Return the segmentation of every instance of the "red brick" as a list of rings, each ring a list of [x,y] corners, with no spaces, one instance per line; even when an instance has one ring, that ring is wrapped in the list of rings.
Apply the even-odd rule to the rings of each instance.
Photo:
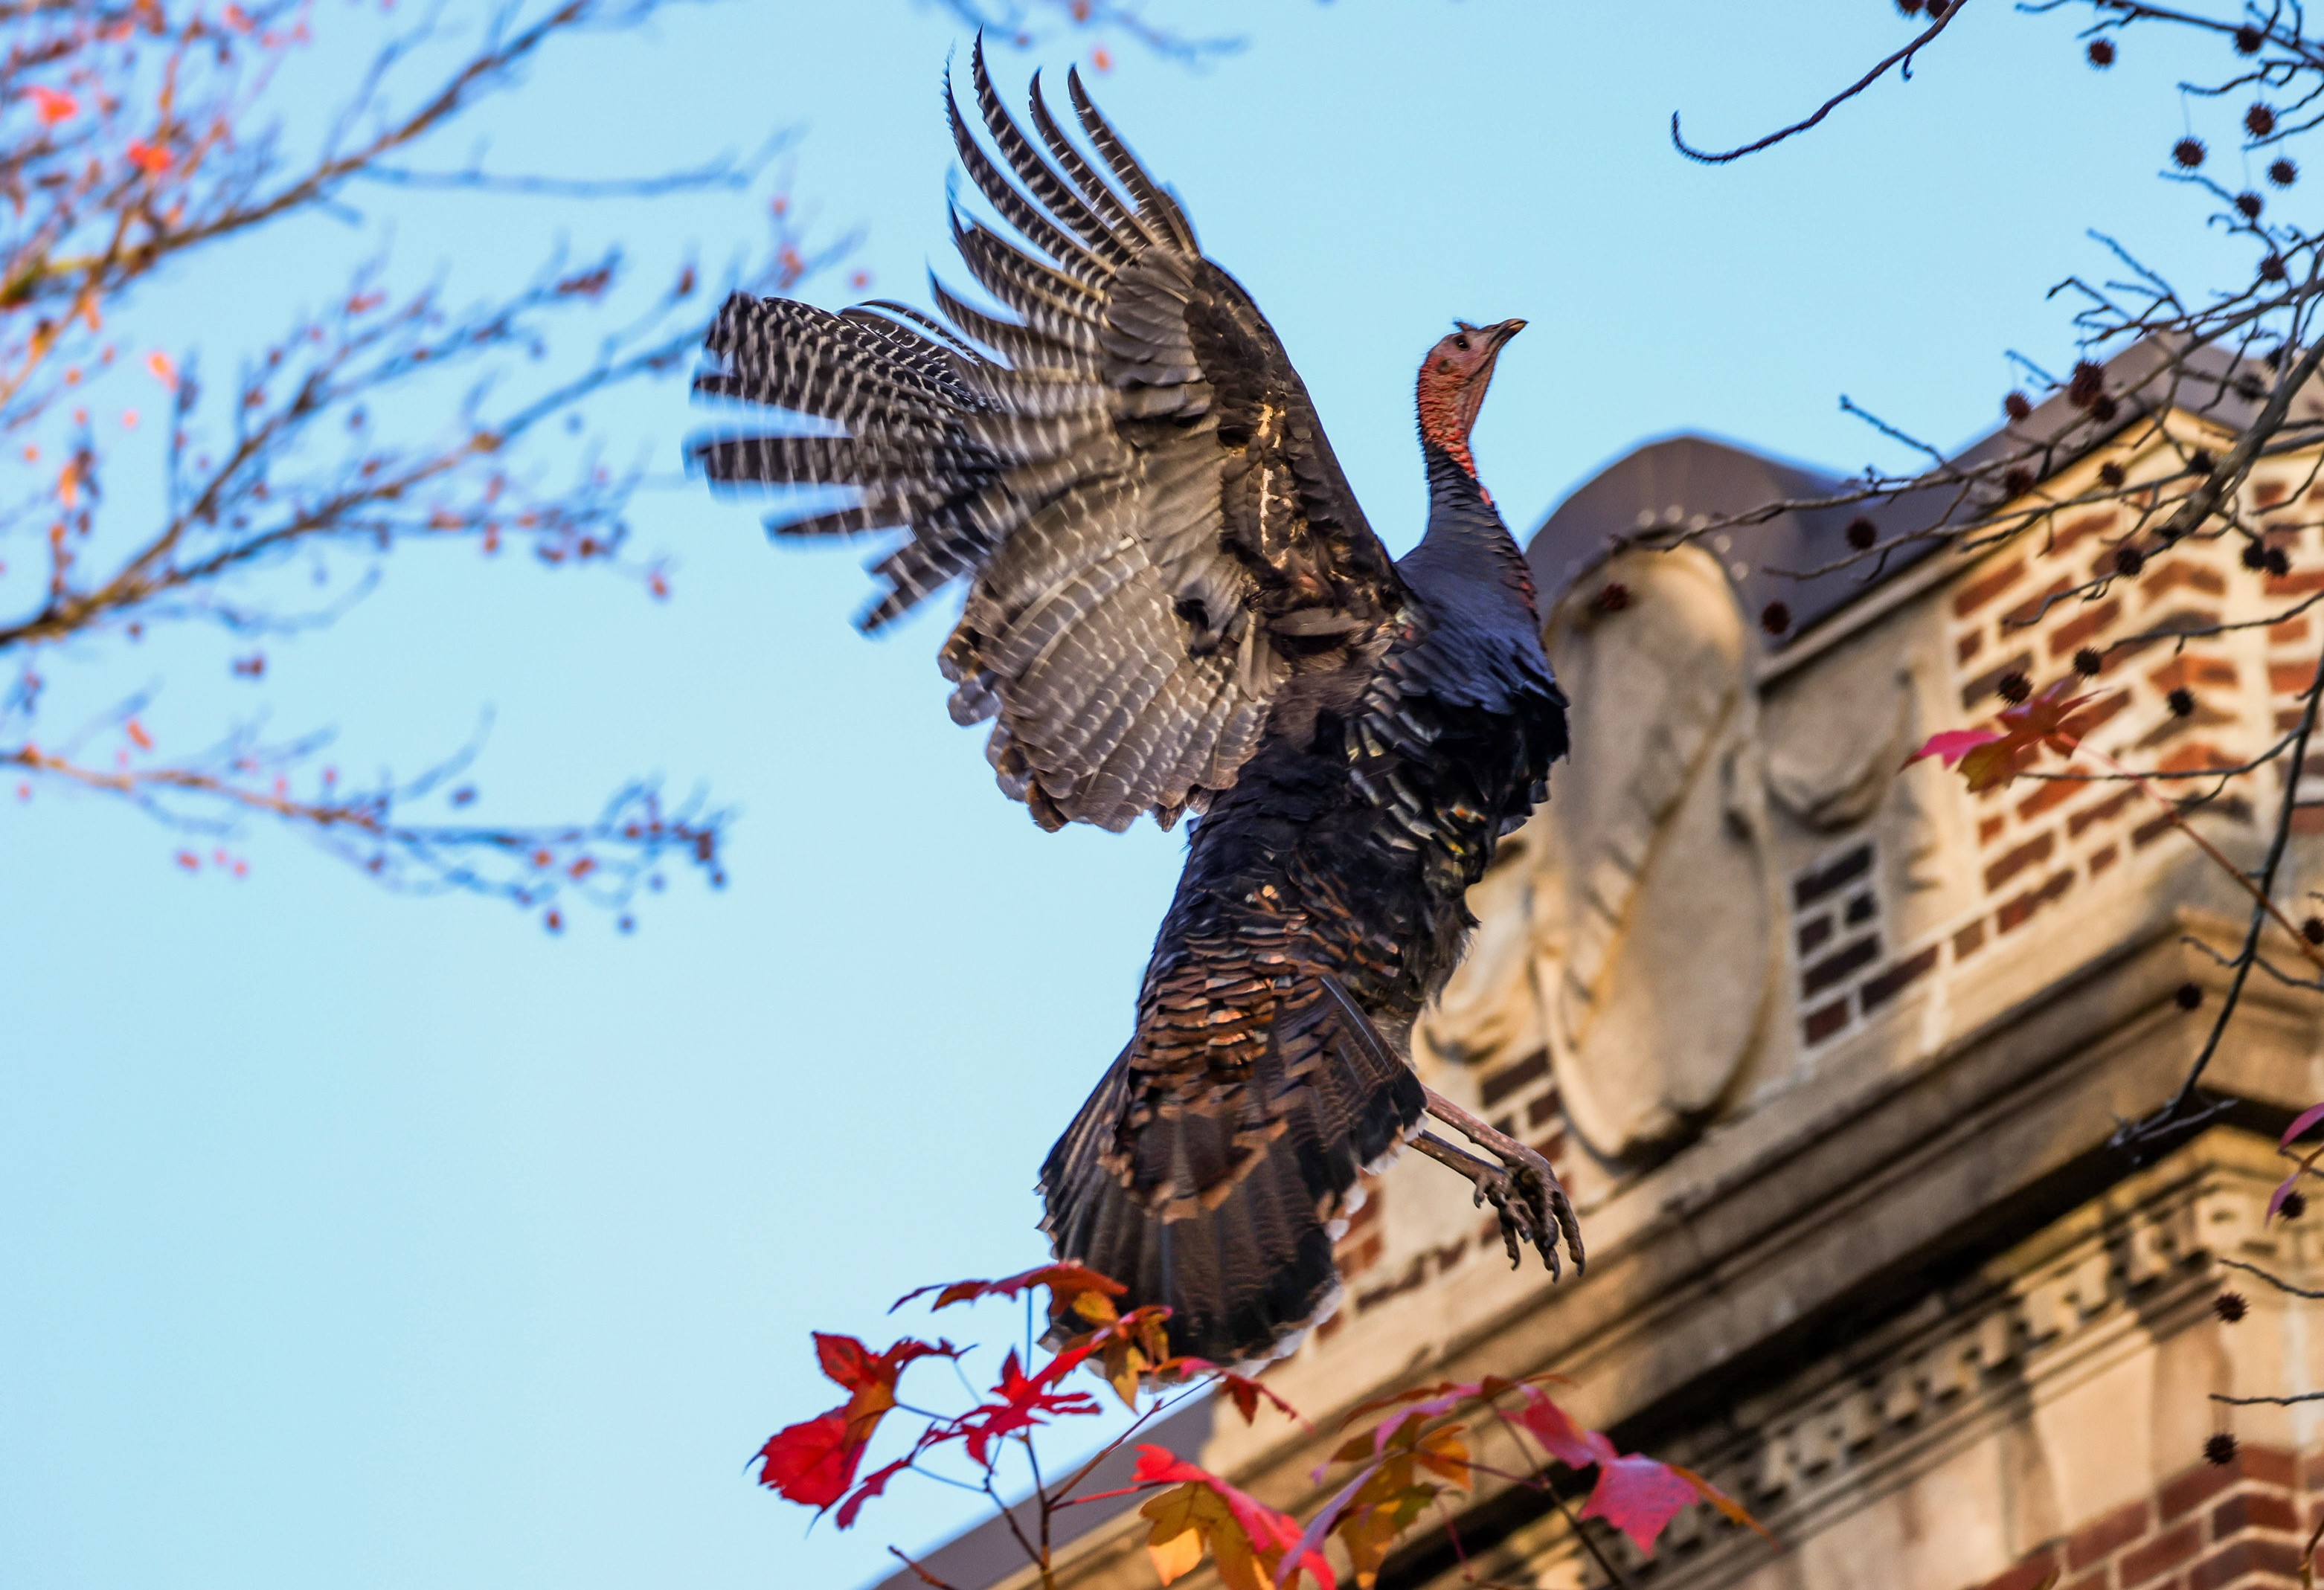
[[[2043,593],[2028,599],[2009,610],[2002,616],[2003,633],[2034,625],[2047,616],[2046,606],[2073,589],[2073,582],[2062,577],[2053,581]]]
[[[2237,767],[2244,759],[2206,741],[2195,741],[2182,746],[2165,756],[2161,762],[2161,770],[2170,773],[2196,772]]]
[[[2043,813],[2087,791],[2089,785],[2064,779],[2042,781],[2037,793],[2019,804],[2015,813],[2022,823],[2030,823]]]
[[[1997,813],[1980,819],[1978,836],[1979,844],[1988,843],[2001,833],[2006,826],[2006,817]]]
[[[2055,530],[2048,549],[2052,556],[2064,552],[2091,534],[2109,531],[2115,528],[2117,517],[2113,510],[2107,510],[2082,515],[2067,522]],[[2107,559],[2110,563],[2110,552]]]
[[[2296,1533],[2300,1526],[2298,1512],[2287,1493],[2272,1490],[2244,1490],[2229,1496],[2214,1508],[2211,1516],[2211,1536],[2215,1542],[2251,1529]]]
[[[2079,839],[2085,829],[2119,814],[2138,795],[2135,787],[2129,787],[2102,802],[2076,813],[2068,820],[2069,839]]]
[[[2056,1549],[2052,1546],[2045,1546],[2029,1556],[2003,1574],[1985,1582],[1978,1590],[2039,1590],[2058,1569]]]
[[[2027,868],[2039,865],[2048,859],[2055,847],[2055,834],[2046,832],[2014,848],[1997,858],[1985,869],[1984,884],[1988,892],[1997,891],[2011,878]]]
[[[2107,600],[2089,608],[2079,616],[2061,625],[2053,631],[2050,639],[2050,653],[2052,657],[2063,656],[2072,651],[2112,625],[2120,615],[2120,603],[2114,600]]]
[[[2304,617],[2276,619],[2268,627],[2272,632],[2269,638],[2270,644],[2276,646],[2294,644],[2307,640],[2309,630],[2309,620]]]
[[[2194,1558],[2200,1547],[2200,1530],[2198,1523],[2190,1521],[2126,1553],[2116,1565],[2120,1590],[2130,1590],[2147,1585]]]
[[[2282,576],[2268,575],[2264,578],[2263,587],[2264,593],[2271,596],[2307,594],[2324,588],[2324,571],[2310,570],[2294,572]]]
[[[2324,1490],[2324,1448],[2308,1455],[2301,1463],[2301,1488],[2310,1491]]]
[[[2237,683],[2237,673],[2233,662],[2224,657],[2182,653],[2149,675],[2150,682],[2157,691],[2166,693],[2181,687],[2199,688],[2233,688]]]
[[[2119,859],[2119,850],[2116,844],[2109,843],[2091,852],[2088,863],[2088,869],[2090,877],[2095,879]]]
[[[2251,1590],[2259,1590],[2260,1585],[2296,1585],[2301,1549],[2289,1540],[2251,1538],[2239,1539],[2213,1552],[2189,1575],[2190,1590],[2222,1590],[2233,1584],[2251,1584]],[[2253,1583],[2251,1576],[2279,1576]]]
[[[1968,584],[1954,598],[1954,607],[1957,616],[1965,617],[2013,585],[2024,573],[2024,559],[2013,557],[2004,565]]]
[[[1960,636],[1957,642],[1957,664],[1965,664],[1974,657],[1982,646],[1984,636],[1982,630],[1969,631]]]
[[[2066,1544],[2067,1567],[2079,1571],[2144,1535],[2152,1526],[2153,1519],[2150,1504],[2144,1499],[2116,1510],[2075,1533]]]
[[[2240,1478],[2241,1454],[2236,1463],[2222,1466],[2201,1464],[2181,1473],[2163,1485],[2158,1499],[2163,1521],[2172,1522],[2229,1488]]]
[[[2171,1522],[2241,1481],[2251,1480],[2289,1491],[2298,1484],[2298,1465],[2292,1453],[2282,1448],[2257,1445],[2242,1446],[2233,1462],[2223,1466],[2199,1462],[2165,1483],[2159,1496],[2163,1521]]]
[[[1985,928],[1981,918],[1956,931],[1953,937],[1953,951],[1956,960],[1968,957],[1982,946],[1985,937]]]
[[[2246,1445],[2240,1448],[2236,1467],[2242,1476],[2288,1491],[2299,1485],[2299,1463],[2295,1454],[2284,1448],[2260,1445]]]
[[[2058,899],[2070,889],[2074,880],[2075,872],[2070,868],[2053,876],[2038,888],[2025,891],[2006,902],[1996,914],[1997,933],[2006,933],[2021,925],[2043,906]]]
[[[2221,594],[2226,591],[2226,580],[2217,570],[2178,559],[2157,566],[2150,565],[2143,583],[2150,603],[2172,589],[2185,586],[2212,596]]]
[[[2109,1570],[2102,1567],[2064,1583],[2057,1590],[2113,1590]]]
[[[2304,693],[2314,678],[2316,670],[2313,661],[2303,660],[2292,662],[2270,661],[2269,674],[2271,692],[2277,694]]]

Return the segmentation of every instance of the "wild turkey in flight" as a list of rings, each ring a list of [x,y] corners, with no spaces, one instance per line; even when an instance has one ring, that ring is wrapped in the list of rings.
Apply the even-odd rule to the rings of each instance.
[[[1472,925],[1463,893],[1537,801],[1567,740],[1563,701],[1543,652],[1527,565],[1477,477],[1468,440],[1500,350],[1524,322],[1456,326],[1421,366],[1416,400],[1432,504],[1425,538],[1394,561],[1366,521],[1278,338],[1237,281],[1204,255],[1185,216],[1068,76],[1086,151],[1060,125],[1033,80],[1029,136],[996,94],[980,48],[972,60],[976,100],[997,163],[947,97],[959,160],[1015,239],[954,210],[954,234],[965,265],[1006,314],[979,309],[934,282],[941,320],[890,301],[830,313],[795,300],[731,298],[711,331],[696,391],[795,416],[780,434],[719,435],[694,444],[712,482],[854,488],[848,505],[776,519],[777,534],[801,538],[908,529],[872,568],[885,588],[859,622],[875,631],[956,578],[968,582],[964,611],[939,655],[958,723],[992,722],[987,750],[1002,786],[1046,828],[1195,814],[1183,878],[1147,970],[1132,1036],[1043,1166],[1044,1227],[1058,1253],[1129,1284],[1128,1304],[1167,1303],[1174,1350],[1227,1364],[1279,1356],[1338,1301],[1333,1241],[1361,1196],[1358,1181],[1407,1143],[1461,1172],[1498,1210],[1512,1263],[1530,1243],[1554,1274],[1561,1234],[1578,1270],[1583,1248],[1569,1202],[1543,1157],[1424,1088],[1403,1055],[1413,1019],[1453,970]],[[1450,1124],[1499,1164],[1421,1130],[1424,1114]]]

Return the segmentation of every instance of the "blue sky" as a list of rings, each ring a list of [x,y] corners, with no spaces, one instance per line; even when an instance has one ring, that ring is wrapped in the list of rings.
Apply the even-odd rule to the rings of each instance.
[[[1041,1153],[1125,1034],[1131,995],[1176,868],[1176,835],[1042,834],[993,791],[976,739],[946,721],[932,620],[872,644],[847,626],[865,588],[853,556],[770,550],[748,504],[715,503],[677,475],[678,441],[697,423],[676,382],[606,403],[593,416],[618,456],[651,459],[663,476],[636,504],[640,542],[675,559],[675,596],[461,554],[394,556],[379,591],[332,630],[272,644],[263,707],[278,730],[337,724],[343,766],[417,768],[496,713],[478,777],[492,815],[570,814],[641,770],[737,807],[728,889],[675,884],[627,938],[586,912],[559,938],[498,903],[386,896],[283,834],[253,832],[247,879],[179,872],[173,836],[112,804],[43,793],[0,818],[0,1582],[31,1590],[181,1586],[609,1590],[650,1585],[853,1585],[973,1515],[972,1500],[908,1487],[844,1537],[752,1487],[744,1463],[770,1430],[828,1405],[807,1346],[810,1328],[887,1336],[886,1302],[919,1282],[1013,1270],[1039,1257],[1031,1186]],[[1842,469],[1904,459],[1836,408],[1844,391],[1945,446],[1984,430],[2011,380],[2003,349],[2070,361],[2058,277],[2105,266],[2089,225],[2190,269],[2210,257],[2194,197],[2154,179],[2183,118],[2160,46],[2134,34],[2112,74],[2084,69],[2067,20],[1974,6],[1906,87],[1886,84],[1799,142],[1719,171],[1683,162],[1665,137],[1675,107],[1700,142],[1742,139],[1800,112],[1906,35],[1885,3],[1581,5],[1498,0],[1156,5],[1154,14],[1250,43],[1199,74],[1118,44],[1099,97],[1284,335],[1374,523],[1399,552],[1417,534],[1424,496],[1408,402],[1414,363],[1450,319],[1523,317],[1477,437],[1483,472],[1512,520],[1528,527],[1597,466],[1650,436],[1699,428]],[[935,6],[763,3],[679,8],[645,34],[567,49],[437,154],[456,161],[484,133],[504,167],[567,172],[650,170],[798,125],[794,189],[886,292],[913,298],[945,248],[939,73],[957,30]],[[206,350],[220,368],[385,241],[403,282],[442,272],[460,297],[516,280],[554,240],[623,242],[651,280],[696,244],[720,260],[757,240],[755,201],[715,195],[647,207],[377,195],[358,221],[306,221],[172,272],[122,325],[136,345]],[[150,685],[164,744],[194,745],[262,699],[227,676],[228,640],[195,632],[48,658],[57,723]],[[288,108],[310,115],[337,83],[327,7],[324,46]],[[997,63],[1008,78],[1086,51],[1069,41]],[[2231,106],[2192,113],[2225,147]]]

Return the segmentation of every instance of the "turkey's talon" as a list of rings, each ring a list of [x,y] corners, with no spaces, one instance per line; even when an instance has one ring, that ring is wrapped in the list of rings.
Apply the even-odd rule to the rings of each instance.
[[[1587,1265],[1578,1219],[1568,1196],[1545,1156],[1428,1089],[1426,1095],[1428,1113],[1451,1126],[1501,1163],[1497,1170],[1471,1154],[1442,1145],[1469,1163],[1456,1166],[1477,1185],[1479,1197],[1493,1202],[1502,1219],[1505,1242],[1517,1253],[1517,1235],[1539,1250],[1554,1280],[1563,1273],[1556,1250],[1561,1237],[1579,1275]],[[1498,1180],[1501,1191],[1487,1192],[1487,1182],[1467,1166],[1475,1166]],[[1439,1142],[1425,1132],[1421,1139]],[[1431,1155],[1453,1164],[1439,1153]]]

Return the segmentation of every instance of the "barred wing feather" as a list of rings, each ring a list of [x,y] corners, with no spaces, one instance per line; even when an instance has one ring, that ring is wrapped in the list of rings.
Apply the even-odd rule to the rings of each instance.
[[[791,538],[908,531],[872,568],[883,589],[859,622],[874,631],[956,579],[969,583],[961,618],[939,656],[959,722],[993,721],[988,749],[1003,787],[1051,829],[1078,820],[1120,831],[1148,811],[1166,825],[1228,786],[1260,741],[1276,696],[1298,674],[1350,667],[1378,655],[1404,601],[1393,564],[1363,518],[1280,342],[1239,284],[1203,255],[1179,206],[1146,173],[1088,98],[1076,73],[1068,87],[1086,152],[1054,116],[1034,79],[1028,132],[999,100],[979,48],[972,61],[977,108],[995,153],[989,154],[950,100],[961,164],[1015,238],[954,211],[954,236],[964,264],[1001,312],[981,309],[936,282],[938,318],[886,301],[832,313],[787,299],[730,299],[712,329],[697,391],[786,411],[788,434],[712,436],[695,444],[696,460],[714,482],[853,488],[853,501],[775,522]]]

